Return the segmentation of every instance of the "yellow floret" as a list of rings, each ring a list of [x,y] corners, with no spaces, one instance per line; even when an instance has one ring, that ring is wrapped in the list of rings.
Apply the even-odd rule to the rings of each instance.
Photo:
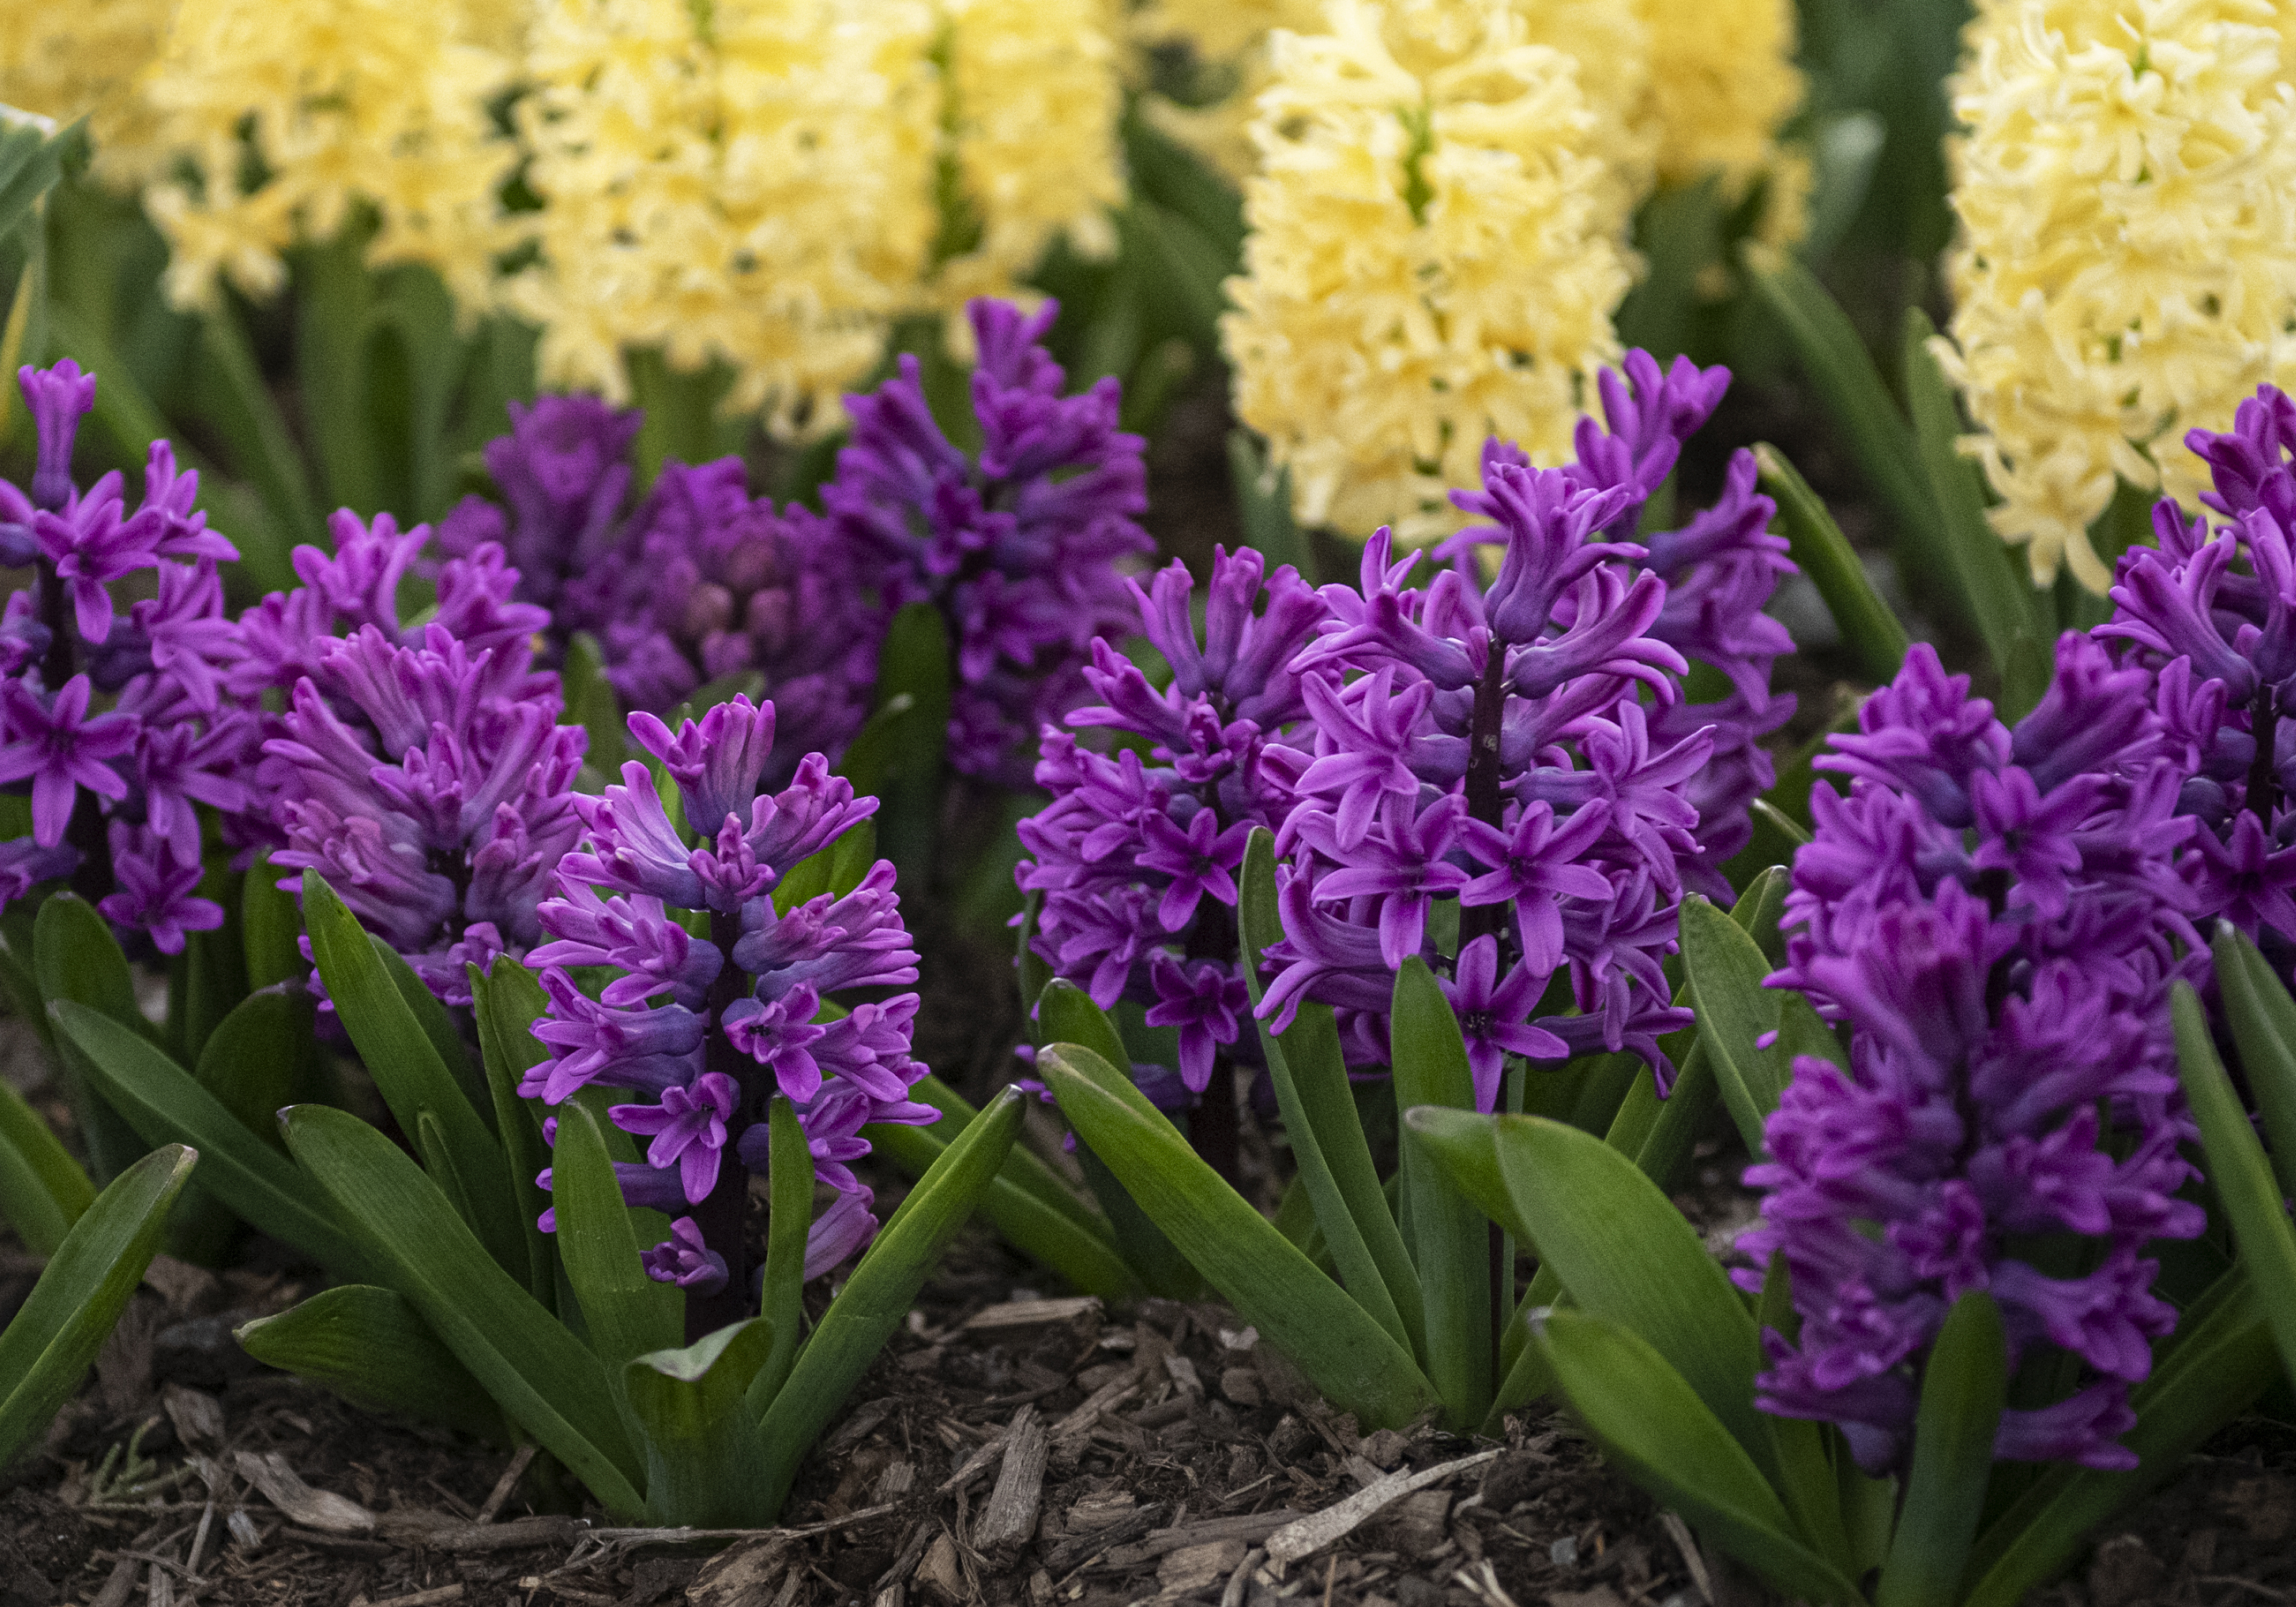
[[[2066,562],[2084,586],[2102,592],[2111,578],[2087,536],[2122,481],[2194,504],[2206,469],[2182,443],[2189,428],[2228,429],[2238,401],[2261,382],[2296,380],[2296,20],[2269,0],[1986,0],[1966,37],[1964,66],[1950,87],[1962,131],[1950,151],[1960,236],[1946,264],[1957,307],[1939,351],[1981,434],[1966,442],[2002,501],[1988,515],[2004,539],[2026,545],[2035,581],[2046,584]]]
[[[529,27],[530,92],[518,105],[520,129],[532,157],[527,181],[545,203],[530,222],[541,258],[508,288],[512,306],[543,327],[540,363],[546,383],[596,388],[616,401],[627,398],[627,349],[656,347],[680,370],[721,362],[734,372],[729,409],[770,408],[770,423],[785,433],[830,427],[839,417],[835,397],[877,362],[885,330],[911,291],[932,233],[930,50],[936,20],[930,7],[906,0],[718,0],[703,9],[682,0],[543,0]]]
[[[1499,434],[1549,463],[1566,455],[1576,410],[1595,369],[1616,350],[1610,316],[1629,280],[1624,247],[1604,222],[1606,179],[1576,62],[1559,51],[1525,42],[1521,20],[1506,4],[1416,4],[1397,12],[1358,0],[1333,0],[1325,34],[1275,37],[1275,78],[1252,127],[1262,170],[1246,184],[1246,274],[1228,286],[1235,309],[1222,324],[1242,419],[1267,439],[1275,463],[1290,465],[1301,520],[1359,536],[1389,522],[1408,539],[1456,528],[1446,489],[1476,481],[1484,439]]]

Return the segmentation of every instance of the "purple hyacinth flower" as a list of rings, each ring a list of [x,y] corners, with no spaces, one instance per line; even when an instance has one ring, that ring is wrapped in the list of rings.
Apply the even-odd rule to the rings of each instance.
[[[1234,964],[1210,960],[1184,963],[1158,949],[1152,956],[1149,975],[1158,1000],[1145,1013],[1148,1026],[1178,1029],[1178,1073],[1191,1093],[1202,1094],[1210,1085],[1217,1048],[1234,1044],[1239,1035],[1239,1021],[1249,1014],[1249,994]]]
[[[673,1085],[661,1090],[658,1104],[611,1106],[610,1116],[626,1132],[652,1138],[645,1157],[649,1165],[659,1169],[678,1168],[686,1202],[696,1205],[707,1199],[716,1184],[729,1120],[741,1092],[733,1078],[716,1072],[704,1072],[689,1088]]]
[[[724,1257],[709,1249],[697,1224],[692,1217],[679,1217],[672,1222],[672,1237],[641,1254],[641,1262],[649,1278],[693,1292],[713,1293],[724,1289],[729,1278]],[[554,1219],[545,1231],[554,1228]]]
[[[63,509],[74,496],[71,460],[79,420],[93,406],[96,386],[95,375],[85,373],[72,359],[64,358],[46,371],[28,365],[18,369],[18,381],[35,426],[37,444],[36,467],[31,485],[31,501],[37,509],[51,512]],[[102,640],[99,631],[91,639]]]
[[[88,676],[77,675],[50,701],[19,680],[0,681],[0,783],[31,781],[34,839],[41,848],[53,848],[63,840],[80,787],[114,802],[127,797],[128,783],[111,761],[125,757],[135,742],[136,722],[116,712],[88,717],[93,688]]]
[[[99,909],[109,919],[124,927],[146,931],[160,952],[172,955],[183,952],[189,932],[217,930],[224,922],[225,910],[213,901],[193,896],[203,874],[197,854],[183,859],[166,838],[128,827],[115,829],[111,837],[111,860],[119,890],[99,901]]]

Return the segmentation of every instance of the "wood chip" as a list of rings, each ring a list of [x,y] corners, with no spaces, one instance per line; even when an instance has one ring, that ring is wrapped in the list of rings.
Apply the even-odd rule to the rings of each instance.
[[[775,1534],[737,1543],[707,1562],[688,1586],[685,1595],[690,1607],[736,1607],[737,1603],[764,1600],[767,1589],[783,1573],[795,1541],[788,1535]]]
[[[529,1442],[516,1452],[480,1508],[473,1520],[476,1524],[491,1523],[512,1493],[538,1453],[538,1444]]]
[[[1259,1407],[1264,1398],[1257,1368],[1239,1365],[1224,1369],[1219,1376],[1219,1388],[1221,1395],[1234,1405],[1249,1409]]]
[[[1242,1563],[1250,1549],[1242,1539],[1225,1539],[1183,1547],[1165,1554],[1158,1569],[1158,1584],[1162,1590],[1175,1595],[1192,1594],[1225,1581]]]
[[[425,1589],[373,1603],[370,1607],[438,1607],[441,1604],[461,1601],[467,1588],[462,1581]]]
[[[1249,1589],[1250,1575],[1265,1561],[1265,1551],[1255,1547],[1247,1552],[1230,1576],[1223,1590],[1218,1607],[1242,1607]]]
[[[1660,1513],[1661,1524],[1681,1557],[1702,1601],[1710,1607],[1713,1607],[1716,1599],[1711,1578],[1696,1542],[1685,1521],[1671,1510]]]
[[[1070,1506],[1062,1520],[1064,1530],[1070,1535],[1099,1532],[1134,1516],[1137,1509],[1135,1496],[1129,1489],[1118,1489],[1081,1496]]]
[[[1399,1472],[1386,1476],[1329,1508],[1284,1526],[1267,1537],[1270,1562],[1280,1570],[1341,1539],[1395,1501],[1456,1474],[1493,1462],[1500,1453],[1496,1449],[1473,1454],[1416,1472]]]
[[[1088,1315],[1097,1316],[1102,1303],[1095,1295],[1067,1298],[1011,1301],[988,1308],[975,1314],[963,1324],[963,1330],[973,1332],[994,1332],[1072,1323]]]
[[[1177,1526],[1150,1533],[1139,1544],[1111,1549],[1106,1558],[1112,1568],[1136,1567],[1176,1550],[1218,1541],[1236,1540],[1250,1543],[1260,1541],[1303,1515],[1287,1508],[1253,1514],[1242,1514]]]
[[[361,1505],[334,1494],[313,1488],[293,1472],[282,1454],[240,1451],[234,1459],[239,1472],[291,1520],[304,1528],[333,1534],[357,1535],[369,1534],[377,1527],[377,1515]]]
[[[936,1536],[925,1553],[913,1577],[921,1588],[946,1601],[953,1603],[962,1601],[965,1595],[961,1569],[954,1540],[944,1529]]]
[[[981,1553],[1013,1552],[1033,1537],[1041,1504],[1042,1489],[1050,1439],[1032,1405],[1021,1406],[1006,1433],[1006,1448],[998,1479],[988,1505],[973,1529],[972,1543]]]
[[[1054,1425],[1049,1437],[1054,1441],[1082,1438],[1088,1433],[1103,1414],[1133,1398],[1140,1389],[1136,1367],[1124,1376],[1109,1382]]]
[[[1166,1510],[1159,1504],[1144,1506],[1130,1517],[1117,1521],[1101,1532],[1067,1537],[1057,1543],[1045,1559],[1046,1569],[1056,1576],[1063,1576],[1117,1546],[1146,1533]]]
[[[193,1449],[212,1452],[221,1448],[226,1433],[225,1417],[219,1402],[211,1395],[170,1383],[162,1390],[161,1404],[180,1440]]]

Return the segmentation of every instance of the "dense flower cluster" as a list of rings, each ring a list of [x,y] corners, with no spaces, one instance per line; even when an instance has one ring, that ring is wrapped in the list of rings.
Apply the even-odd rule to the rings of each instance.
[[[252,0],[180,0],[172,7],[163,46],[139,86],[154,129],[144,197],[149,214],[170,242],[168,292],[179,305],[212,304],[225,276],[244,294],[267,297],[283,284],[289,247],[333,238],[358,209],[371,209],[379,226],[367,251],[371,262],[418,261],[438,269],[467,308],[488,304],[502,235],[496,191],[517,160],[513,145],[496,134],[486,102],[511,86],[516,65],[491,0],[305,0],[285,28],[275,8]]]
[[[2195,915],[2226,919],[2271,952],[2284,975],[2296,963],[2296,849],[2288,846],[2296,826],[2290,792],[2296,781],[2296,401],[2268,386],[2240,405],[2231,431],[2190,431],[2187,447],[2213,471],[2213,488],[2201,497],[2225,522],[2186,517],[2166,499],[2153,512],[2158,548],[2134,548],[2120,562],[2112,619],[2095,635],[2124,644],[2133,661],[2152,671],[2152,704],[2181,759],[2177,814],[2198,824],[2183,869],[2196,895]]]
[[[1460,508],[1480,518],[1424,588],[1406,586],[1416,559],[1395,562],[1384,532],[1367,548],[1359,585],[1310,591],[1288,570],[1267,578],[1256,553],[1217,559],[1199,644],[1186,577],[1176,567],[1136,595],[1143,629],[1175,671],[1163,692],[1103,643],[1089,678],[1103,701],[1069,719],[1144,738],[1149,752],[1095,753],[1067,734],[1046,734],[1037,776],[1054,801],[1023,828],[1022,888],[1040,894],[1037,952],[1106,1006],[1123,997],[1148,1006],[1147,1024],[1179,1028],[1182,1077],[1201,1090],[1214,1054],[1235,1044],[1244,994],[1233,934],[1234,875],[1250,825],[1275,830],[1284,938],[1262,1011],[1283,1026],[1308,996],[1336,1006],[1351,1063],[1383,1065],[1394,969],[1413,954],[1434,966],[1464,1024],[1482,1107],[1492,1108],[1507,1054],[1551,1062],[1589,1051],[1633,1049],[1669,1076],[1656,1039],[1683,1022],[1660,975],[1682,886],[1717,887],[1719,863],[1744,843],[1746,797],[1770,780],[1757,739],[1787,717],[1792,701],[1768,693],[1769,661],[1791,644],[1759,611],[1785,564],[1747,461],[1734,463],[1724,499],[1677,532],[1622,540],[1728,380],[1680,360],[1669,373],[1639,352],[1601,382],[1610,429],[1583,421],[1570,468],[1538,471],[1503,443],[1487,450],[1484,489],[1458,496]],[[1729,677],[1727,700],[1684,709],[1679,685],[1694,656]],[[1573,1010],[1538,1015],[1553,978],[1567,971]],[[1439,940],[1431,906],[1456,899],[1459,942]],[[1485,588],[1472,548],[1499,543],[1496,578]]]
[[[554,1105],[590,1083],[636,1091],[641,1101],[611,1108],[616,1125],[649,1141],[644,1162],[619,1168],[627,1200],[676,1216],[672,1237],[646,1254],[651,1276],[740,1305],[751,1285],[746,1239],[749,1175],[768,1164],[770,1098],[784,1094],[798,1109],[819,1178],[838,1195],[809,1231],[805,1275],[817,1276],[866,1244],[876,1231],[870,1193],[849,1166],[869,1149],[858,1130],[868,1122],[931,1123],[939,1113],[906,1097],[924,1068],[908,1057],[914,993],[838,1009],[832,994],[914,982],[917,973],[888,862],[880,861],[852,890],[783,906],[775,890],[791,869],[875,812],[815,753],[803,758],[787,788],[760,793],[775,741],[775,709],[739,697],[674,732],[646,713],[630,716],[629,733],[674,779],[692,840],[671,822],[646,767],[633,761],[600,797],[575,799],[586,842],[557,864],[562,891],[540,906],[539,921],[554,939],[533,952],[551,1007],[533,1033],[553,1050],[520,1090]],[[566,968],[611,966],[620,972],[594,999]]]
[[[2178,1093],[2167,1004],[2169,981],[2207,963],[2174,856],[2194,823],[2177,815],[2178,740],[2149,709],[2146,672],[2112,665],[2101,644],[2068,634],[2049,693],[2013,732],[1923,644],[1820,764],[1852,777],[1849,795],[1815,791],[1816,839],[1796,857],[1786,964],[1770,981],[1798,988],[1853,1034],[1848,1068],[1803,1055],[1766,1133],[1770,1160],[1746,1174],[1765,1193],[1762,1225],[1738,1242],[1759,1266],[1781,1252],[1791,1272],[1800,1339],[1766,1334],[1772,1368],[1757,1381],[1765,1410],[1839,1423],[1869,1471],[1903,1466],[1915,1411],[1921,1361],[1955,1300],[1982,1290],[2000,1304],[2013,1368],[2064,1356],[2079,1365],[2079,1382],[2062,1398],[2004,1413],[1996,1456],[2133,1468],[2136,1458],[2115,1441],[2134,1421],[2127,1401],[2175,1314],[2151,1289],[2158,1266],[2141,1253],[2151,1240],[2195,1236],[2205,1224],[2200,1207],[2173,1197],[2192,1173],[2178,1147],[2194,1135]],[[2068,1263],[2057,1247],[2077,1239],[2096,1245],[2097,1259]]]
[[[485,457],[505,505],[469,496],[441,524],[439,545],[451,557],[468,556],[499,542],[516,567],[519,599],[546,609],[553,652],[584,630],[599,639],[610,682],[623,706],[665,715],[709,680],[755,670],[777,709],[783,759],[767,782],[783,784],[800,753],[839,754],[865,717],[886,617],[867,572],[808,509],[748,496],[742,461],[732,456],[695,467],[669,463],[636,509],[624,512],[634,471],[628,457],[640,419],[588,397],[547,397],[512,410],[512,432],[488,444]]]
[[[96,173],[134,183],[149,171],[155,159],[155,122],[136,82],[160,46],[175,0],[91,0],[86,4],[0,6],[0,104],[49,118],[60,126],[87,116]]]
[[[972,457],[950,443],[930,411],[913,357],[877,392],[846,398],[854,432],[823,496],[835,535],[890,611],[916,601],[933,602],[947,618],[953,656],[950,761],[962,773],[1015,782],[1027,776],[1023,746],[1083,695],[1082,670],[1095,636],[1121,633],[1131,620],[1117,564],[1153,546],[1135,517],[1146,509],[1142,438],[1119,430],[1120,387],[1110,378],[1075,396],[1063,396],[1064,373],[1039,343],[1058,309],[1050,302],[1032,316],[1006,303],[980,299],[967,308],[978,356],[971,395],[983,444]]]
[[[398,596],[431,535],[428,525],[401,532],[387,514],[365,524],[346,510],[331,521],[335,553],[300,545],[292,559],[302,586],[266,596],[242,614],[224,680],[232,692],[250,701],[270,693],[284,711],[258,717],[264,735],[251,814],[233,824],[245,840],[272,845],[275,867],[318,869],[369,929],[384,937],[442,1000],[468,1003],[465,963],[538,941],[534,908],[578,827],[567,796],[587,740],[578,727],[555,725],[562,706],[556,677],[533,666],[532,641],[549,616],[513,597],[520,578],[492,543],[439,566],[435,610],[422,626],[401,627]]]
[[[1549,463],[1567,453],[1577,395],[1616,349],[1610,316],[1629,284],[1624,215],[1604,177],[1599,117],[1569,55],[1530,42],[1514,9],[1456,0],[1384,10],[1361,0],[1333,0],[1324,34],[1275,36],[1273,85],[1261,95],[1252,133],[1262,163],[1246,186],[1246,274],[1232,283],[1222,340],[1235,369],[1237,415],[1267,439],[1274,461],[1291,469],[1300,519],[1357,535],[1390,524],[1407,541],[1456,528],[1444,489],[1469,480],[1482,440],[1496,434]]]
[[[935,150],[931,8],[906,0],[540,0],[529,29],[529,92],[515,110],[529,185],[544,205],[526,219],[541,257],[505,288],[510,306],[541,327],[544,381],[628,398],[627,349],[659,347],[679,370],[724,363],[734,376],[727,405],[749,411],[767,406],[783,431],[833,427],[836,393],[875,365],[889,322],[906,304],[937,225],[931,183]]]
[[[1279,827],[1289,812],[1303,758],[1289,742],[1307,712],[1300,676],[1288,668],[1327,609],[1291,568],[1267,576],[1259,553],[1216,551],[1201,637],[1192,618],[1193,582],[1177,562],[1144,589],[1132,582],[1141,628],[1174,671],[1160,692],[1106,641],[1095,641],[1087,680],[1102,701],[1069,716],[1073,726],[1126,732],[1150,743],[1147,758],[1128,748],[1105,757],[1063,733],[1046,732],[1035,778],[1054,800],[1019,828],[1030,858],[1019,868],[1021,888],[1040,896],[1035,946],[1059,973],[1077,980],[1104,1011],[1127,996],[1147,1006],[1146,1024],[1178,1029],[1178,1073],[1192,1093],[1209,1086],[1215,1055],[1236,1046],[1250,1010],[1235,947],[1236,873],[1251,826]]]
[[[1660,183],[1681,185],[1716,175],[1725,201],[1739,202],[1758,181],[1768,189],[1757,232],[1766,241],[1783,245],[1800,237],[1805,226],[1804,206],[1812,180],[1808,157],[1779,143],[1778,132],[1804,99],[1804,78],[1795,65],[1796,7],[1787,0],[1638,0],[1650,30],[1651,108],[1657,125],[1655,164]]]
[[[37,463],[28,489],[0,480],[0,566],[34,570],[34,586],[11,593],[0,625],[0,784],[29,795],[29,831],[0,844],[0,906],[22,897],[39,882],[69,874],[117,925],[144,932],[163,953],[181,952],[188,931],[217,929],[224,911],[196,891],[202,876],[201,803],[229,812],[248,806],[246,767],[254,726],[224,673],[235,632],[225,613],[217,565],[239,554],[195,510],[197,475],[179,471],[167,441],[151,447],[141,504],[130,514],[121,475],[109,472],[84,492],[73,482],[70,457],[80,419],[94,403],[96,381],[67,358],[48,370],[21,368],[18,376],[37,435]],[[156,571],[156,594],[124,605],[112,588],[146,570]]]
[[[2260,382],[2296,380],[2296,209],[2287,201],[2296,184],[2296,29],[2270,0],[2212,0],[2133,6],[2107,0],[1983,0],[1969,34],[1966,63],[1950,87],[1964,133],[1953,146],[1954,205],[1962,235],[1947,265],[1956,307],[1940,350],[1981,433],[1973,441],[2000,503],[1988,515],[2005,540],[2027,545],[2033,576],[2046,584],[2066,562],[2082,585],[2102,593],[2111,574],[2086,535],[2123,481],[2194,506],[2206,466],[2177,444],[2182,430],[2227,424],[2237,399]]]

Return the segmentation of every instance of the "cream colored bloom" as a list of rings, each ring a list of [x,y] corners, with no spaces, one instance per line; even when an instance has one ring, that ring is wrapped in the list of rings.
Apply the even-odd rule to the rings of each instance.
[[[786,433],[834,423],[837,391],[864,377],[880,357],[885,328],[910,295],[937,220],[931,205],[931,7],[906,0],[717,0],[704,10],[682,0],[541,0],[529,29],[530,92],[518,105],[530,185],[545,204],[530,217],[540,259],[509,287],[511,305],[543,327],[540,362],[545,383],[594,388],[618,402],[628,398],[626,351],[658,347],[676,369],[725,363],[734,374],[729,409],[770,409],[770,422]]]
[[[942,0],[946,72],[941,117],[947,167],[960,212],[926,292],[927,304],[953,311],[974,295],[1010,295],[1057,238],[1087,258],[1110,256],[1118,243],[1109,212],[1125,204],[1127,187],[1118,135],[1123,94],[1109,0]]]
[[[1950,87],[1963,131],[1950,152],[1960,236],[1946,264],[1957,306],[1939,352],[1981,434],[1968,442],[2001,500],[1989,515],[2004,539],[2026,545],[2036,581],[2051,581],[2063,561],[2084,585],[2101,592],[2111,579],[2086,535],[2122,480],[2194,504],[2207,473],[2181,441],[2188,428],[2229,429],[2236,403],[2262,381],[2296,381],[2296,21],[2271,0],[1986,0],[1966,37],[1964,66]]]
[[[1241,418],[1267,439],[1275,463],[1291,466],[1300,517],[1358,536],[1388,522],[1413,539],[1456,528],[1445,491],[1476,480],[1485,437],[1502,435],[1548,463],[1567,454],[1571,423],[1595,369],[1616,351],[1610,316],[1628,284],[1625,249],[1605,221],[1605,176],[1576,62],[1557,50],[1525,42],[1522,20],[1505,1],[1422,3],[1386,11],[1364,0],[1332,0],[1326,34],[1275,36],[1274,79],[1252,127],[1262,170],[1246,184],[1246,274],[1228,285],[1236,309],[1222,322]]]
[[[158,161],[153,121],[135,88],[135,77],[157,54],[175,0],[6,0],[0,4],[0,102],[45,115],[61,123],[88,115],[97,174],[117,183],[132,184],[143,178]]]
[[[1745,195],[1755,180],[1777,169],[1784,159],[1776,140],[1777,130],[1800,105],[1806,86],[1795,64],[1796,32],[1792,0],[1636,0],[1647,23],[1652,101],[1658,128],[1656,163],[1660,183],[1693,183],[1709,173],[1719,175],[1725,197],[1734,201]],[[1789,173],[1784,183],[1796,195],[1807,182]]]
[[[300,0],[290,12],[265,0],[178,0],[162,49],[141,79],[142,102],[155,125],[147,208],[171,245],[167,291],[181,306],[209,301],[222,275],[254,296],[275,291],[284,276],[281,253],[296,242],[332,237],[359,205],[373,207],[380,223],[370,258],[427,263],[439,270],[466,310],[485,305],[490,294],[493,256],[502,244],[496,195],[515,153],[492,129],[485,103],[510,84],[512,61],[472,42],[461,0]]]

